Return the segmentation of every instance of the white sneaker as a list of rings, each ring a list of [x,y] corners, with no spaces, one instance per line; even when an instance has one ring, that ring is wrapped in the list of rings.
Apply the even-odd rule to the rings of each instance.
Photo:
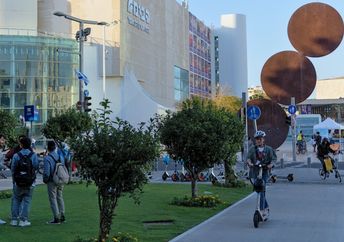
[[[11,220],[10,225],[13,226],[18,226],[18,221],[16,220]]]
[[[0,225],[6,224],[6,221],[5,221],[1,219],[0,220]]]
[[[26,220],[24,221],[20,221],[19,224],[20,227],[30,226],[31,224],[32,223]]]

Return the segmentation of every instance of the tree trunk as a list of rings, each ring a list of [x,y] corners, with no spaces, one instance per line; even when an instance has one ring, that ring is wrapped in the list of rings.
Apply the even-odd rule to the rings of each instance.
[[[192,197],[192,198],[196,198],[197,196],[197,177],[196,180],[193,174],[191,177],[192,180],[191,181]]]
[[[229,161],[231,160],[226,160],[224,161],[225,173],[225,184],[229,185],[233,185],[237,183],[237,177],[235,175],[234,168],[233,170],[232,162]]]
[[[98,242],[102,242],[104,241],[108,238],[111,228],[114,211],[115,208],[118,200],[118,196],[110,196],[106,190],[102,195],[99,191],[98,196],[98,200],[100,212],[100,218],[99,231]]]

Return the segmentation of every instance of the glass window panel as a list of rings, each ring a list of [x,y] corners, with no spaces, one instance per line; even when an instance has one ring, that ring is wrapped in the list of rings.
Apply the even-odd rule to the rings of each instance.
[[[2,108],[6,108],[10,107],[10,95],[9,93],[5,93],[1,92],[0,95],[0,105]]]
[[[0,90],[9,90],[10,88],[11,82],[11,78],[9,77],[5,78],[0,78]]]
[[[72,76],[73,72],[73,69],[72,71],[70,63],[60,63],[57,65],[55,65],[55,67],[58,71],[58,76],[61,77],[68,77]]]
[[[0,76],[10,76],[11,74],[11,62],[7,61],[0,61]]]
[[[30,104],[27,102],[27,98],[28,94],[26,93],[15,93],[15,107],[25,107],[23,106]]]
[[[27,80],[24,78],[17,78],[15,82],[15,91],[26,92],[27,90]]]
[[[174,87],[176,90],[180,90],[181,88],[181,84],[180,79],[174,79]]]
[[[179,79],[180,77],[180,68],[179,68],[175,66],[174,69],[174,77]]]
[[[0,60],[7,60],[7,61],[11,59],[11,55],[10,51],[11,47],[9,46],[4,45],[0,45]]]

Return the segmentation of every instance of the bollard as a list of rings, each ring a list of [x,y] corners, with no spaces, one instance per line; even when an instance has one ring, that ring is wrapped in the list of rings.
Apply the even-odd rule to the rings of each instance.
[[[280,168],[284,168],[284,159],[282,157],[280,160],[281,163]]]
[[[311,168],[311,157],[307,157],[307,167],[310,168]]]

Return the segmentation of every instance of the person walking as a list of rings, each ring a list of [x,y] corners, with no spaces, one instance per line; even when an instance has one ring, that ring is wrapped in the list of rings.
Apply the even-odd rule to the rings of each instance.
[[[0,150],[1,148],[0,157],[0,169],[3,170],[7,169],[7,165],[6,167],[4,163],[5,158],[5,154],[7,151],[6,144],[6,140],[4,135],[0,134]],[[0,220],[0,225],[5,224],[6,224],[6,221],[5,221],[1,219]],[[6,177],[1,171],[1,173],[0,175],[6,178]]]
[[[248,152],[247,162],[249,166],[254,169],[250,172],[255,179],[258,175],[259,170],[255,169],[254,165],[263,164],[267,166],[263,169],[262,178],[264,182],[264,186],[266,187],[266,184],[269,177],[270,171],[272,167],[274,162],[276,162],[277,158],[276,154],[272,147],[265,145],[265,137],[266,135],[264,131],[259,130],[254,134],[255,141],[255,145],[250,148]],[[269,207],[268,203],[266,199],[266,193],[265,191],[261,193],[260,200],[260,210],[264,212],[265,214],[269,214]]]
[[[64,159],[61,159],[59,155],[56,151],[56,145],[54,141],[48,141],[47,147],[48,155],[46,155],[44,159],[44,163],[43,182],[47,184],[48,195],[51,209],[53,214],[53,219],[46,224],[60,224],[61,222],[65,222],[65,209],[63,195],[63,185],[57,185],[53,180],[53,175],[55,170],[56,162],[60,162],[64,165]]]
[[[11,209],[11,220],[10,224],[13,226],[18,226],[23,227],[32,225],[29,221],[29,213],[32,197],[33,192],[35,185],[36,175],[36,171],[38,168],[38,161],[36,153],[30,150],[31,144],[31,140],[26,137],[19,140],[21,149],[18,153],[14,154],[13,159],[11,164],[11,168],[13,180],[13,193]]]
[[[315,137],[316,147],[318,148],[320,145],[322,141],[322,138],[319,131],[317,131]]]

